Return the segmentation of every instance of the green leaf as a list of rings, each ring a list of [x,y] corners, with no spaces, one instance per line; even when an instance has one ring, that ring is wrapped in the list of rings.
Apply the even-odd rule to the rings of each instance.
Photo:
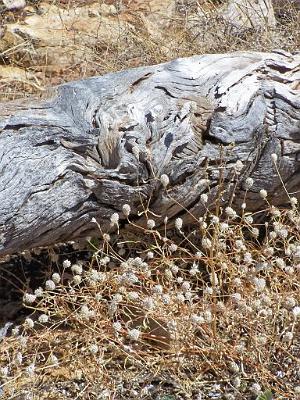
[[[271,390],[266,390],[266,391],[257,397],[256,400],[272,400],[273,398],[273,396]]]

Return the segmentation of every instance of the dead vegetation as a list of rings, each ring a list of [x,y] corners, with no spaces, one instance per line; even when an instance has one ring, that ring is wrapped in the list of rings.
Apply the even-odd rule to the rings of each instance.
[[[291,195],[291,209],[277,209],[267,202],[267,193],[260,193],[265,199],[265,224],[255,223],[256,215],[247,212],[247,197],[242,210],[220,209],[206,213],[194,231],[182,228],[179,218],[176,232],[159,233],[155,228],[155,216],[145,207],[148,223],[147,229],[141,227],[141,237],[108,236],[99,229],[99,238],[91,238],[86,252],[58,253],[48,248],[49,257],[35,266],[41,275],[33,279],[32,268],[39,255],[25,254],[19,265],[23,267],[22,282],[2,265],[2,286],[6,291],[16,289],[14,300],[17,308],[12,325],[1,331],[0,344],[0,398],[7,399],[175,399],[255,399],[271,390],[275,399],[287,400],[300,398],[299,352],[300,348],[300,293],[299,289],[300,259],[299,208]],[[101,1],[97,3],[61,0],[48,3],[29,1],[26,9],[15,12],[1,11],[0,40],[0,89],[2,101],[40,93],[48,86],[75,79],[138,66],[159,63],[173,58],[198,54],[252,49],[266,51],[278,48],[293,52],[298,50],[300,34],[299,14],[292,3],[283,10],[276,6],[277,26],[259,31],[248,29],[239,35],[234,34],[215,11],[225,2],[217,1],[177,1],[167,19],[157,27],[151,12],[141,2]],[[95,18],[95,8],[103,7],[105,37],[90,22]],[[44,23],[48,36],[42,39],[25,30],[34,27],[33,16],[40,34]],[[51,17],[61,22],[62,26],[44,21]],[[112,215],[112,224],[118,224],[118,216]],[[130,209],[124,205],[130,224]],[[77,16],[74,10],[77,6],[80,12]]]
[[[1,11],[2,19],[0,23],[0,78],[1,100],[12,99],[43,91],[45,87],[54,85],[67,81],[143,65],[155,64],[175,58],[197,54],[229,52],[239,50],[254,50],[269,51],[276,48],[292,51],[299,49],[300,32],[299,14],[294,3],[290,1],[283,5],[275,5],[276,27],[262,26],[259,30],[246,27],[238,33],[232,29],[232,25],[221,17],[226,1],[165,0],[161,1],[152,0],[147,2],[142,0],[128,1],[107,0],[93,2],[55,1],[47,2],[29,1],[26,8],[16,11]]]

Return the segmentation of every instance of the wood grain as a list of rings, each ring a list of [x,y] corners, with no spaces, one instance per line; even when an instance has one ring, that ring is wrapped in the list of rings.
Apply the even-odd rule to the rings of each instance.
[[[109,219],[112,213],[120,212],[121,225],[126,220],[120,211],[125,203],[130,204],[135,221],[143,223],[143,216],[137,213],[142,210],[141,199],[148,200],[153,211],[158,215],[157,226],[168,214],[170,227],[179,215],[186,225],[192,223],[205,211],[200,199],[202,193],[208,193],[210,207],[214,205],[219,190],[220,174],[224,180],[224,206],[231,195],[233,185],[231,181],[233,167],[238,159],[245,163],[237,185],[235,203],[239,204],[245,193],[244,179],[252,176],[254,184],[248,195],[248,209],[257,210],[263,205],[258,193],[264,187],[277,204],[285,204],[288,199],[272,164],[271,153],[277,153],[279,171],[288,191],[299,197],[300,105],[299,81],[300,77],[300,53],[292,54],[278,51],[273,53],[246,52],[197,56],[154,66],[148,66],[61,85],[50,91],[44,99],[34,99],[0,104],[0,255],[15,253],[22,250],[97,234],[99,230],[90,218],[95,217],[104,231],[110,229]],[[159,180],[161,174],[167,174],[171,180],[168,190],[164,189]]]

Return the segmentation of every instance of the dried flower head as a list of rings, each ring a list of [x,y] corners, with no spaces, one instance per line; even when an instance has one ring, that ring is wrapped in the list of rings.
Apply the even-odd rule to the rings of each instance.
[[[37,296],[35,294],[25,293],[23,297],[23,302],[26,304],[33,304],[36,300]]]
[[[56,286],[53,280],[47,280],[45,283],[45,289],[51,291],[55,290]]]
[[[261,189],[259,193],[259,194],[262,199],[266,199],[267,197],[267,191],[265,189]]]
[[[166,188],[169,184],[169,179],[168,175],[164,174],[162,174],[160,178],[160,180],[164,188]]]

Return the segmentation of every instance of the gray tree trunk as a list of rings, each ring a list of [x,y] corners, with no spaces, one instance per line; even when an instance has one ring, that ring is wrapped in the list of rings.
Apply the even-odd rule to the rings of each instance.
[[[278,154],[278,168],[287,190],[299,198],[300,164],[300,52],[293,55],[280,51],[268,54],[252,52],[199,56],[68,83],[54,88],[42,99],[0,104],[0,256],[39,246],[46,246],[73,239],[98,234],[98,227],[90,220],[95,217],[104,231],[110,229],[110,216],[115,212],[120,213],[120,224],[127,220],[121,211],[124,204],[130,204],[133,220],[143,223],[142,203],[155,213],[158,226],[167,214],[170,227],[179,215],[185,224],[192,223],[205,212],[205,207],[200,199],[201,194],[207,193],[209,206],[213,207],[222,190],[222,203],[227,204],[232,194],[235,162],[241,159],[243,166],[236,185],[234,202],[237,206],[245,196],[245,178],[250,177],[255,181],[247,196],[248,210],[258,210],[263,202],[259,195],[260,189],[266,189],[276,204],[287,204],[288,198],[271,161],[271,153]],[[168,174],[170,181],[166,191],[160,181],[161,174]]]

